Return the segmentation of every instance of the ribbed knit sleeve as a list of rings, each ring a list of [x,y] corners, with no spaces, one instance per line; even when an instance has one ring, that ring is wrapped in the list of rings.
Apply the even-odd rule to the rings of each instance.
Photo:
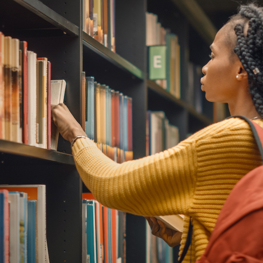
[[[183,142],[177,146],[168,150],[155,155],[119,164],[115,163],[101,152],[91,140],[87,139],[78,139],[75,143],[72,150],[77,169],[83,181],[99,202],[108,207],[128,212],[139,215],[148,216],[175,214],[186,214],[190,206],[190,201],[193,197],[195,188],[197,163],[196,158],[195,145],[194,141]]]

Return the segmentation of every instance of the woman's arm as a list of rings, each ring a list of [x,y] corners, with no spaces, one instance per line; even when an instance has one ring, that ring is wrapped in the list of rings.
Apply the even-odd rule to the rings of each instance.
[[[195,142],[190,140],[184,142],[175,147],[163,152],[136,160],[118,164],[114,162],[102,153],[90,139],[77,139],[73,146],[72,151],[77,169],[83,181],[99,202],[108,207],[129,212],[137,215],[150,216],[174,214],[180,213],[186,215],[195,190],[196,172],[197,162],[196,164]],[[53,107],[53,118],[64,138],[69,140],[73,135],[79,135],[74,132],[78,130],[76,121],[64,105]]]

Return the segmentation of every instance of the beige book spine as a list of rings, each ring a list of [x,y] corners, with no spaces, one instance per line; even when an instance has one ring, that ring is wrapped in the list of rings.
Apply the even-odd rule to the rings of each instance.
[[[12,141],[18,142],[22,143],[22,135],[20,132],[20,115],[19,86],[19,44],[20,44],[18,39],[12,39],[12,59],[11,63],[12,75],[12,118],[11,116],[12,124]]]
[[[10,37],[5,37],[4,54],[4,112],[5,132],[5,139],[7,140],[11,140],[12,128],[11,124],[12,108],[12,88],[11,67],[11,48],[12,38]]]

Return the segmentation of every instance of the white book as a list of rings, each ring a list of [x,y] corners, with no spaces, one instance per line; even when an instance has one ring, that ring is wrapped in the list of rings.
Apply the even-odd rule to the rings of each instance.
[[[57,105],[64,102],[65,91],[66,87],[66,81],[64,80],[51,80],[51,105]],[[57,150],[58,140],[59,136],[59,132],[57,131],[56,127],[52,121],[51,132],[51,149],[56,150]]]
[[[31,184],[33,185],[0,185],[0,189],[6,189],[9,191],[23,191],[24,193],[28,193],[28,200],[37,200],[36,219],[36,237],[37,243],[36,245],[37,263],[49,263],[48,249],[47,245],[46,236],[46,186],[44,185],[35,185]]]
[[[20,260],[20,241],[19,243],[20,237],[20,223],[19,219],[20,211],[20,205],[19,194],[18,192],[14,192],[10,193],[9,191],[8,198],[8,199],[10,203],[10,263],[18,263]]]
[[[37,142],[36,117],[36,106],[37,108],[36,99],[37,101],[36,94],[36,87],[37,85],[36,80],[37,82],[36,75],[36,65],[37,57],[36,53],[32,52],[33,51],[28,51],[28,141],[29,145],[33,146],[37,146]]]
[[[169,215],[167,216],[156,216],[155,218],[163,222],[167,227],[176,231],[183,232],[184,216],[182,215]]]

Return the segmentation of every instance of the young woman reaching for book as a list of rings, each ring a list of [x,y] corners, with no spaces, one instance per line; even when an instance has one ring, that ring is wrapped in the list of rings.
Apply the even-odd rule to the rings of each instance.
[[[185,214],[184,230],[182,235],[180,253],[181,255],[186,239],[190,216],[192,219],[193,229],[192,248],[185,257],[184,262],[190,262],[190,252],[194,263],[203,254],[215,225],[219,213],[233,187],[248,172],[261,164],[260,156],[251,131],[247,123],[239,118],[231,118],[209,126],[201,130],[172,148],[163,152],[136,160],[118,164],[106,157],[87,136],[64,104],[52,108],[53,119],[63,137],[68,141],[73,142],[72,151],[77,169],[83,181],[99,202],[108,207],[147,217],[176,214]],[[251,4],[241,7],[239,13],[230,20],[217,34],[211,46],[211,59],[203,68],[202,89],[206,94],[206,99],[212,102],[223,102],[228,104],[231,115],[243,115],[253,120],[263,128],[263,62],[263,9]],[[154,233],[162,237],[171,245],[176,245],[179,241],[180,235],[168,231],[162,224],[148,218]]]

